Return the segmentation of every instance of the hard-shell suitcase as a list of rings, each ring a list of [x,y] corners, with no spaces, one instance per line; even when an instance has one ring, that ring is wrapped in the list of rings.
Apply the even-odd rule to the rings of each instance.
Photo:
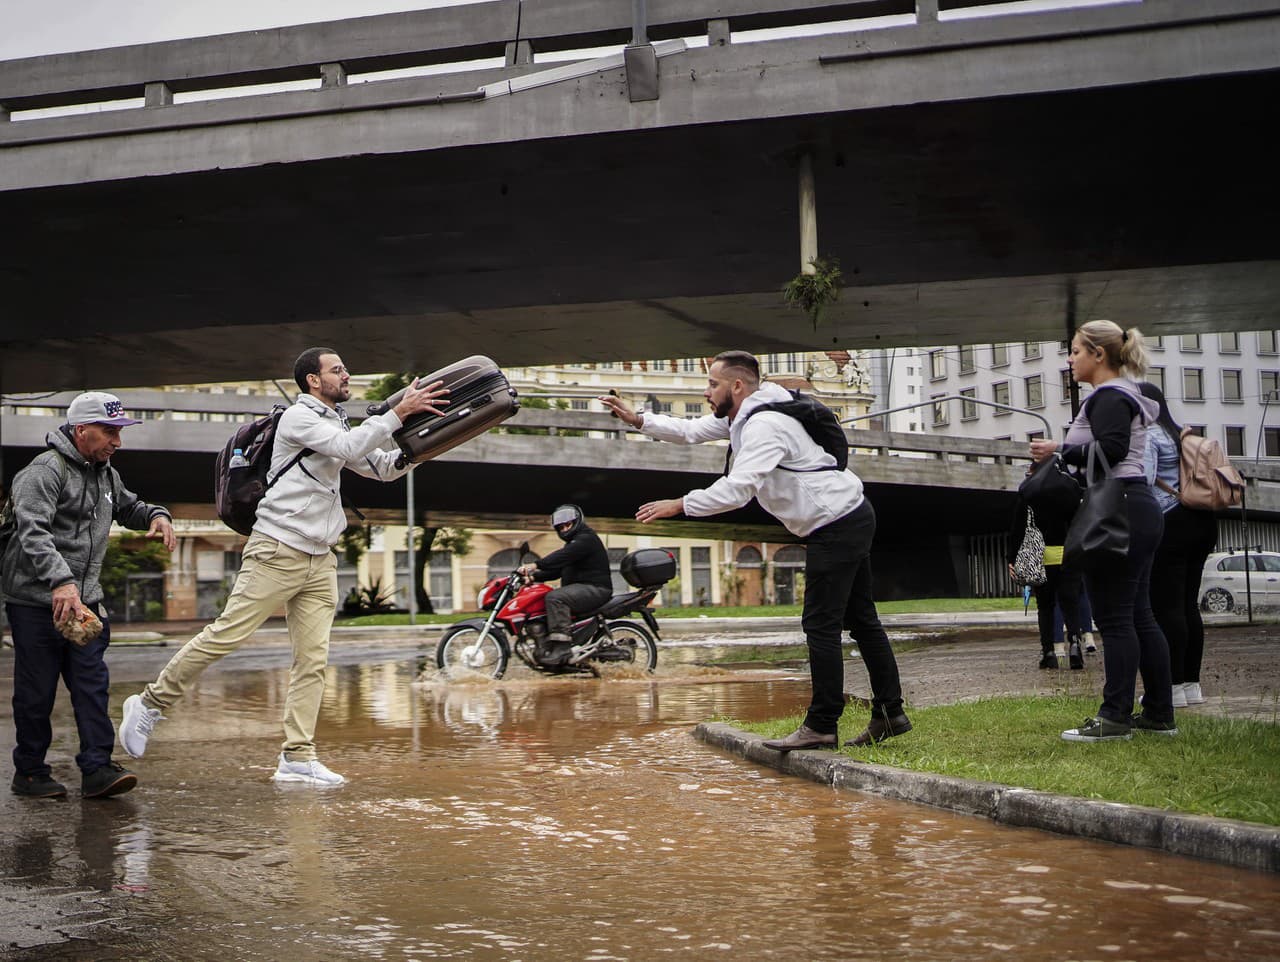
[[[674,578],[676,573],[676,562],[674,557],[667,549],[653,548],[633,551],[622,558],[619,567],[620,573],[631,586],[642,589],[659,587]]]
[[[423,386],[441,380],[450,391],[442,415],[424,413],[411,417],[392,437],[400,448],[404,462],[419,462],[428,460],[482,433],[514,415],[520,409],[517,393],[494,361],[485,356],[475,355],[418,378],[417,383]],[[403,389],[384,401],[369,406],[367,413],[371,416],[386,412],[403,397]]]

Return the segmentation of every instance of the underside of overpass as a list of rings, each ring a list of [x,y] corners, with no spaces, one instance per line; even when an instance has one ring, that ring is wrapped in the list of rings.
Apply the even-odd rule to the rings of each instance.
[[[478,351],[507,364],[709,355],[731,346],[766,351],[1061,338],[1070,321],[1105,316],[1155,333],[1280,327],[1280,191],[1270,117],[1280,96],[1280,72],[1081,91],[1020,96],[309,162],[0,193],[1,391],[11,392],[287,376],[293,356],[307,345],[329,344],[357,371],[420,370]],[[782,302],[778,289],[798,269],[796,155],[810,149],[815,162],[820,252],[839,257],[848,285],[819,328]]]

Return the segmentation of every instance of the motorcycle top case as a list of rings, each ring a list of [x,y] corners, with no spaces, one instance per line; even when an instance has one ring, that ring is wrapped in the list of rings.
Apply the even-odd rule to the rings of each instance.
[[[636,588],[648,588],[659,587],[676,576],[676,561],[673,555],[665,549],[637,549],[624,556],[620,563],[620,572],[628,584]]]
[[[413,416],[392,435],[407,462],[421,462],[432,458],[483,433],[515,414],[520,409],[517,392],[494,361],[483,355],[473,355],[421,377],[416,382],[422,386],[441,380],[450,391],[442,415],[426,412]],[[404,394],[403,390],[382,401],[369,407],[367,413],[371,416],[385,412],[399,402]]]

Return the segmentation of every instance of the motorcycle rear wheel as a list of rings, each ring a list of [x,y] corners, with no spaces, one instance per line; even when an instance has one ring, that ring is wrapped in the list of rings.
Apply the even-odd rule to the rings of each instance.
[[[630,658],[601,660],[601,664],[631,663],[650,673],[656,669],[657,659],[656,642],[647,627],[636,622],[620,620],[608,623],[608,628],[613,638],[612,642],[601,651],[621,651],[629,654]]]
[[[457,675],[461,673],[472,672],[484,674],[499,680],[507,668],[509,657],[509,647],[499,628],[494,625],[482,634],[482,627],[474,624],[461,624],[446,630],[436,648],[437,667],[447,674]]]

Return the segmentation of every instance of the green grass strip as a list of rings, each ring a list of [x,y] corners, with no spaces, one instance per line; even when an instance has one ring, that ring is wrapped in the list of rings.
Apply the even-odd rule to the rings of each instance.
[[[866,748],[843,748],[841,753],[871,763],[1077,796],[1280,826],[1280,707],[1271,699],[1263,707],[1270,712],[1271,722],[1178,713],[1179,735],[1172,737],[1135,733],[1132,740],[1090,744],[1061,741],[1060,731],[1074,727],[1097,710],[1097,697],[1056,696],[994,697],[966,703],[908,710],[914,726],[912,732]],[[786,735],[804,721],[801,715],[755,723],[729,722],[736,727],[771,738]],[[841,721],[840,744],[860,733],[868,715],[864,709],[851,706]]]

